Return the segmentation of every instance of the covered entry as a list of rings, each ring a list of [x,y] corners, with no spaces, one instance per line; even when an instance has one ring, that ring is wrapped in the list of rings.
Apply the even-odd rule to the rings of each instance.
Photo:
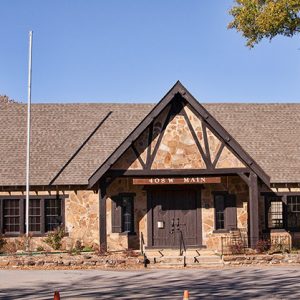
[[[204,107],[178,82],[116,149],[89,179],[89,187],[98,187],[100,204],[100,244],[106,247],[107,243],[107,212],[106,208],[107,188],[114,179],[122,177],[132,178],[134,185],[139,184],[144,186],[151,185],[156,185],[154,189],[148,193],[147,222],[148,237],[147,246],[154,247],[168,246],[172,247],[179,244],[178,240],[183,236],[186,246],[201,246],[201,228],[200,199],[192,188],[175,190],[157,187],[157,185],[168,185],[179,186],[178,184],[199,185],[207,183],[205,178],[216,176],[227,176],[238,175],[249,187],[249,239],[251,247],[255,247],[259,237],[258,202],[260,187],[264,182],[268,187],[270,178],[254,160]],[[184,182],[179,183],[174,179],[180,179]],[[142,179],[138,184],[134,179]],[[126,193],[131,193],[129,185]],[[142,182],[147,178],[149,182]]]
[[[179,247],[183,242],[185,246],[201,246],[201,218],[200,205],[201,199],[200,190],[195,189],[178,187],[170,188],[166,187],[163,189],[156,189],[148,190],[147,194],[148,208],[148,238],[150,247]]]

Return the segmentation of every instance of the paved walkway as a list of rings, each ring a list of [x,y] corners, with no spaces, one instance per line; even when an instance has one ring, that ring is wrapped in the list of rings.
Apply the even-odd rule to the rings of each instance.
[[[59,290],[61,294],[61,300],[68,299],[182,299],[184,289],[190,289],[190,299],[300,299],[300,267],[270,267],[261,269],[243,268],[216,270],[203,270],[199,269],[187,270],[153,270],[131,271],[104,271],[96,270],[74,271],[32,271],[0,270],[0,299],[53,299],[53,290]]]

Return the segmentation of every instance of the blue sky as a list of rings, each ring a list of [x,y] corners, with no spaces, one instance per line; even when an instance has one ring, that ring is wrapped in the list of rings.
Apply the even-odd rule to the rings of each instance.
[[[157,102],[178,79],[183,83],[200,102],[300,102],[300,49],[299,36],[292,39],[286,38],[276,38],[271,43],[264,41],[252,50],[245,47],[245,40],[233,30],[227,30],[227,25],[230,20],[228,10],[233,5],[233,0],[113,0],[0,0],[0,34],[1,38],[0,55],[0,94],[5,94],[16,100],[26,101],[27,90],[28,30],[34,30],[32,102]]]

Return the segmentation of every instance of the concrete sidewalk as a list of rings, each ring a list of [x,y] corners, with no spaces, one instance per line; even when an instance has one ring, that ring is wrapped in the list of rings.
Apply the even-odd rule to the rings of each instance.
[[[116,271],[89,270],[79,271],[36,271],[0,270],[0,299],[53,299],[54,290],[60,291],[62,300],[67,299],[182,299],[184,289],[190,290],[190,299],[300,299],[300,267],[270,267],[268,268],[243,268],[212,270],[205,269],[167,270]]]

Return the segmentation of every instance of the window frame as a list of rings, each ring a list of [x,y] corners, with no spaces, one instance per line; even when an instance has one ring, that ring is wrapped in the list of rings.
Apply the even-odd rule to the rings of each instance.
[[[26,216],[25,215],[26,197],[23,195],[14,196],[10,195],[11,196],[0,196],[0,234],[1,234],[7,237],[14,237],[19,236],[25,233],[26,219],[25,221]],[[12,200],[15,199],[19,200],[20,218],[20,232],[8,232],[4,233],[4,224],[3,220],[4,212],[4,200]],[[65,226],[65,198],[69,197],[66,195],[44,195],[40,196],[36,195],[34,196],[30,196],[29,200],[34,199],[40,199],[41,224],[41,231],[30,231],[31,235],[36,237],[40,236],[44,236],[47,232],[45,231],[46,227],[45,220],[46,222],[45,205],[45,199],[55,199],[59,198],[61,203],[61,219],[62,217],[61,223],[64,228]]]
[[[122,233],[133,234],[135,234],[135,227],[134,220],[135,222],[134,213],[134,197],[135,195],[131,193],[121,193],[119,194],[121,205],[121,217]],[[129,231],[125,231],[124,218],[124,207],[122,204],[123,200],[123,196],[125,198],[129,198],[131,203],[131,230]]]
[[[228,193],[226,192],[213,192],[214,202],[214,224],[215,232],[223,232],[227,231],[225,222],[225,218],[226,202],[226,197]],[[223,207],[223,228],[217,228],[217,223],[218,225],[217,219],[216,202],[216,197],[218,196],[223,196],[223,202],[224,200]]]
[[[300,232],[300,227],[295,226],[293,227],[289,227],[288,224],[288,218],[289,214],[293,213],[298,214],[300,214],[300,211],[292,211],[292,209],[289,213],[289,197],[298,197],[300,201],[300,194],[296,194],[298,195],[284,195],[283,198],[286,203],[286,226],[287,230],[294,232]]]
[[[214,211],[214,228],[213,233],[227,233],[238,228],[237,215],[237,195],[228,191],[213,191],[212,193],[213,197]],[[224,228],[220,229],[222,228],[217,229],[217,223],[216,202],[216,196],[221,196],[219,195],[223,196],[224,204],[223,203],[224,213],[223,211],[224,219]]]
[[[134,209],[135,205],[135,198],[136,194],[134,193],[125,193],[123,192],[111,197],[112,201],[112,219],[111,217],[112,225],[112,233],[126,234],[129,235],[136,235],[135,228],[136,230],[135,221]],[[129,197],[131,202],[131,231],[124,231],[124,209],[122,205],[123,197]]]
[[[1,226],[2,224],[1,230],[1,234],[14,236],[17,236],[21,234],[24,229],[22,226],[24,218],[24,214],[23,201],[17,197],[12,197],[8,200],[17,200],[19,208],[18,207],[19,213],[18,218],[19,216],[19,222],[18,227],[19,225],[19,231],[7,231],[8,234],[7,234],[4,232],[5,222],[5,213],[4,215],[5,208],[4,201],[1,201],[1,217],[2,221]],[[8,217],[13,217],[13,215],[8,215]]]

